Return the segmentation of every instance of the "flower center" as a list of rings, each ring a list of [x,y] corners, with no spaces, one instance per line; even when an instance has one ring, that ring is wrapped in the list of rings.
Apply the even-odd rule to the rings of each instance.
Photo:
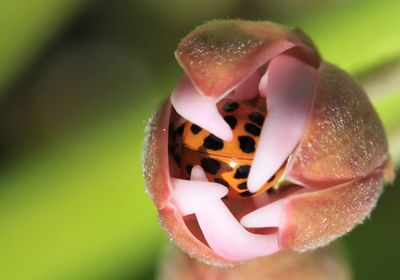
[[[259,97],[255,101],[249,102],[239,102],[229,98],[222,99],[217,105],[218,111],[232,130],[233,137],[231,141],[225,141],[199,126],[187,120],[177,117],[171,118],[177,120],[170,125],[170,140],[169,149],[170,155],[174,160],[180,172],[179,178],[186,179],[190,179],[192,168],[197,165],[201,166],[205,172],[208,181],[217,183],[227,187],[229,191],[228,197],[234,199],[243,199],[258,196],[274,186],[276,191],[278,181],[282,176],[287,164],[287,159],[272,177],[255,193],[250,192],[247,187],[247,180],[254,157],[263,123],[267,113],[265,106],[265,98]]]

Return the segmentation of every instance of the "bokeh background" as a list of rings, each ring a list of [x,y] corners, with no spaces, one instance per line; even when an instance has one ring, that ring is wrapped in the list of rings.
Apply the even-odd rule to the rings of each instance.
[[[157,272],[159,259],[167,240],[157,222],[156,211],[144,190],[141,168],[141,153],[146,122],[159,102],[168,96],[182,72],[174,59],[173,52],[178,41],[199,23],[215,18],[237,18],[270,20],[289,25],[299,26],[313,38],[325,59],[354,74],[366,88],[383,120],[389,135],[393,159],[396,164],[400,162],[400,25],[400,2],[396,0],[317,1],[313,0],[192,0],[148,1],[126,0],[21,0],[0,2],[0,279],[153,279]],[[367,221],[341,240],[354,272],[355,279],[399,279],[400,227],[399,221],[400,200],[398,183],[387,187],[375,211]]]

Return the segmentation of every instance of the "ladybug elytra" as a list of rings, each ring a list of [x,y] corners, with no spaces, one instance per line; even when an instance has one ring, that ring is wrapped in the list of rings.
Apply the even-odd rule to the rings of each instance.
[[[177,163],[180,167],[183,177],[189,179],[192,167],[199,164],[203,169],[209,181],[219,183],[227,187],[229,190],[228,196],[237,199],[241,199],[259,195],[275,185],[283,174],[286,166],[286,161],[279,169],[263,186],[260,190],[255,193],[249,192],[247,188],[247,179],[254,156],[257,145],[266,113],[262,110],[248,104],[227,99],[225,99],[218,103],[218,108],[222,116],[232,129],[233,135],[233,141],[224,141],[202,128],[186,120],[173,133],[175,142],[181,142],[174,145],[178,147],[173,155]]]

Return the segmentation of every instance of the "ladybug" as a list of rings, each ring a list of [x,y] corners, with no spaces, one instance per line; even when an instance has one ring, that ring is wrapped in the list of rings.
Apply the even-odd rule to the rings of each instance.
[[[274,186],[283,174],[286,166],[286,161],[281,167],[261,189],[255,193],[251,193],[247,187],[247,179],[254,156],[266,113],[262,108],[257,108],[257,104],[249,104],[225,98],[217,104],[218,109],[221,115],[231,128],[233,133],[233,140],[228,142],[217,137],[206,130],[189,121],[185,120],[173,133],[172,137],[175,142],[172,154],[176,162],[180,167],[183,177],[189,179],[192,167],[199,164],[203,169],[209,181],[220,183],[229,189],[228,197],[236,199],[242,199],[259,195]]]

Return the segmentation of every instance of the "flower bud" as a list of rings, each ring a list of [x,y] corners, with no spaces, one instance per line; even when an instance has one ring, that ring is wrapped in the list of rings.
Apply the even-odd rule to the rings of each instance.
[[[323,246],[349,231],[369,215],[381,193],[384,175],[390,171],[386,137],[381,122],[363,90],[348,74],[334,66],[322,61],[312,41],[298,29],[289,29],[273,23],[231,20],[210,22],[200,26],[183,39],[175,54],[185,73],[169,99],[156,111],[149,124],[144,157],[144,173],[148,191],[158,209],[160,222],[173,241],[191,256],[212,264],[229,265],[276,253],[284,249],[304,251]]]

